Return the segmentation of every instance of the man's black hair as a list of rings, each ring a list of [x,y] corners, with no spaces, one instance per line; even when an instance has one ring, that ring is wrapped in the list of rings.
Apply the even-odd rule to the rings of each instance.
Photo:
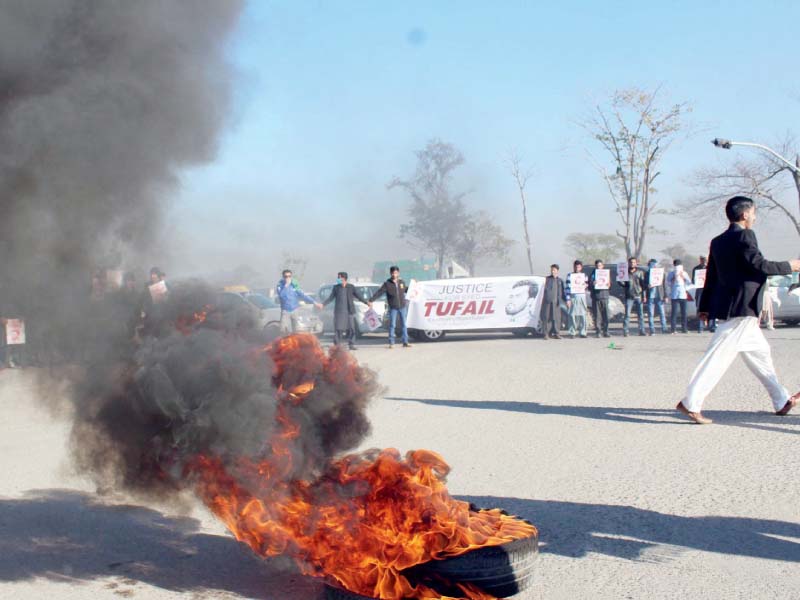
[[[679,259],[674,259],[673,262],[673,266],[677,266],[682,265],[682,261]]]
[[[555,264],[551,264],[550,267],[552,269],[554,268],[560,270],[560,269],[559,265],[554,263]]]
[[[291,269],[284,269],[282,272],[282,276],[285,277],[287,273],[291,275],[292,275],[292,273]]]
[[[399,272],[400,270],[398,266],[396,266],[394,265],[390,267],[389,270],[390,275],[395,272]]]
[[[348,280],[348,276],[347,272],[342,271],[337,273],[337,277],[341,278],[345,280]]]
[[[573,264],[573,267],[580,265],[583,266],[583,264],[581,260],[575,260]]]
[[[600,259],[596,259],[594,263],[596,268],[600,263],[604,263],[604,261]]]
[[[755,206],[754,201],[750,198],[743,196],[735,196],[728,200],[725,208],[725,212],[729,222],[733,223],[741,221],[744,215],[744,212]]]

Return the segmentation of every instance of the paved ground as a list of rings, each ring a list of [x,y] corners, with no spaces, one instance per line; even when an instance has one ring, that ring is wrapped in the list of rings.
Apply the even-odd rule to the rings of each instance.
[[[557,600],[620,598],[800,598],[799,414],[783,418],[772,416],[767,396],[740,361],[708,400],[706,413],[718,422],[708,427],[689,425],[672,411],[709,337],[692,335],[614,338],[621,350],[609,350],[605,339],[547,341],[499,336],[452,336],[441,342],[388,351],[380,338],[363,341],[357,357],[377,370],[388,391],[370,407],[374,430],[365,446],[426,447],[441,452],[454,468],[449,480],[452,493],[485,506],[499,506],[532,520],[540,527],[542,547],[537,588],[531,598]],[[297,576],[280,561],[260,562],[232,540],[201,507],[179,516],[158,507],[136,506],[118,498],[96,499],[90,486],[71,474],[64,458],[66,426],[36,407],[25,372],[0,371],[0,473],[0,598],[249,598],[296,600],[318,598],[319,585]],[[779,374],[792,392],[800,388],[800,328],[782,328],[769,333]]]

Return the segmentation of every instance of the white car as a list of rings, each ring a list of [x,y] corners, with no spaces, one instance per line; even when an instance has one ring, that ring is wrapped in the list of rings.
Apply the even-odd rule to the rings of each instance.
[[[240,318],[248,318],[264,332],[268,339],[274,339],[280,336],[280,319],[281,309],[277,303],[263,294],[248,292],[242,293],[225,291],[220,293],[218,299],[218,306],[224,311],[234,314],[238,314]],[[321,335],[323,331],[323,325],[321,320],[309,305],[298,307],[297,332],[310,333],[317,335]]]
[[[789,275],[775,276],[769,277],[768,282],[770,286],[768,292],[772,297],[773,303],[774,319],[779,320],[789,325],[796,325],[800,324],[800,292],[796,292],[790,288],[798,285],[798,273],[793,273]],[[796,287],[795,290],[800,289]]]
[[[368,306],[356,300],[355,305],[356,312],[355,319],[357,337],[369,332],[364,323],[365,314],[368,310]],[[383,285],[370,282],[358,282],[352,283],[348,282],[348,285],[354,285],[359,293],[365,300],[369,300],[374,293]],[[321,314],[322,321],[325,331],[330,332],[334,332],[334,304],[332,303],[325,307]],[[373,302],[373,308],[383,323],[383,318],[386,311],[385,295]],[[320,287],[319,291],[316,297],[319,302],[325,302],[330,296],[333,288],[335,284],[327,284]]]

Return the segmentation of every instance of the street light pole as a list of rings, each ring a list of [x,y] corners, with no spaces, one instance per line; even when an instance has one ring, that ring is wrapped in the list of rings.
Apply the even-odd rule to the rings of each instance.
[[[795,164],[772,149],[762,144],[746,142],[738,142],[719,138],[715,138],[711,143],[716,147],[724,149],[729,149],[733,146],[742,146],[758,148],[767,152],[787,165],[795,174],[800,175],[800,168]]]

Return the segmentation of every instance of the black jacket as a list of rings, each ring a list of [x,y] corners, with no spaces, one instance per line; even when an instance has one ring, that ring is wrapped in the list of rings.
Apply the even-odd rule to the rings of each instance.
[[[791,273],[791,267],[789,261],[775,262],[766,260],[759,250],[755,233],[734,223],[730,225],[729,229],[712,240],[705,284],[697,312],[708,313],[710,319],[727,319],[739,317],[759,317],[762,307],[763,289],[768,276],[773,275],[783,275]]]
[[[405,295],[407,287],[404,281],[400,278],[396,284],[393,279],[389,278],[382,285],[370,298],[370,303],[382,295],[386,294],[388,307],[395,309],[401,309],[405,307],[406,302]]]
[[[645,275],[642,269],[637,267],[637,269],[629,273],[629,281],[618,281],[618,284],[625,289],[625,299],[636,299],[641,300],[645,299],[646,287]]]
[[[596,273],[597,269],[595,268],[592,272],[589,278],[588,285],[590,293],[592,300],[608,300],[610,295],[610,289],[595,289],[596,277]]]

